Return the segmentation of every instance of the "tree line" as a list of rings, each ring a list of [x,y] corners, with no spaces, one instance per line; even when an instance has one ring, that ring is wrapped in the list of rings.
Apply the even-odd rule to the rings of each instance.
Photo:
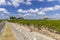
[[[13,20],[11,19],[16,20],[16,19],[19,20],[17,19],[24,20],[24,18],[22,17],[18,17],[18,18],[14,16],[12,16],[8,19]],[[49,20],[49,18],[45,18],[42,20]],[[40,20],[41,20],[41,19],[40,18]]]
[[[8,19],[13,20],[18,19],[16,20],[21,19],[23,20],[25,18],[22,17],[18,17],[18,18],[14,16],[12,16]]]

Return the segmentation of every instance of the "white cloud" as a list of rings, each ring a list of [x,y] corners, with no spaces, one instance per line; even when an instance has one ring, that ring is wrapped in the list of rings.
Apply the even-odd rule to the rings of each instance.
[[[52,15],[52,18],[58,18],[60,15],[60,14],[56,13],[57,14]]]
[[[9,1],[5,0],[0,0],[0,6],[3,5],[8,5],[16,7],[20,6],[21,2],[22,4],[31,5],[32,4],[31,1],[27,0],[28,1],[20,0],[7,0]]]
[[[24,3],[24,0],[10,0],[12,4],[12,5],[16,7],[20,5],[20,3]]]
[[[60,0],[46,0],[50,2],[55,1],[60,2]]]
[[[8,1],[7,0],[7,5],[11,5],[9,6],[13,5]]]
[[[18,16],[24,16],[22,14],[18,14]]]
[[[17,11],[17,12],[22,13],[27,13],[27,11],[25,10],[20,9],[18,10]]]
[[[11,2],[10,3],[14,6],[16,7],[19,6],[19,0],[10,0]]]
[[[55,5],[54,7],[50,7],[42,8],[42,11],[50,11],[59,10],[60,9],[60,5]]]
[[[25,14],[22,16],[30,16],[32,14]]]
[[[25,4],[27,5],[31,5],[32,3],[29,1],[28,0]]]
[[[20,3],[26,4],[27,5],[31,5],[32,4],[31,1],[27,0],[28,1],[20,0],[10,0],[12,5],[16,7],[20,5]]]
[[[0,14],[0,15],[4,16],[4,14]]]
[[[3,19],[8,18],[10,14],[10,12],[8,10],[4,8],[0,8],[0,18]]]
[[[58,16],[60,14],[55,14],[55,16]]]
[[[42,1],[43,2],[45,0],[39,0],[37,1]]]
[[[39,15],[43,15],[47,14],[43,11],[38,12]]]
[[[19,13],[23,13],[27,15],[32,15],[30,14],[34,15],[33,14],[45,15],[45,12],[40,10],[41,9],[34,9],[24,10],[20,9],[16,11]]]
[[[47,0],[50,1],[57,1],[55,0]]]
[[[8,14],[10,13],[4,8],[0,8],[0,12]]]
[[[60,0],[46,0],[46,1],[51,2],[56,1],[60,2]],[[44,2],[45,0],[37,0],[40,1]]]
[[[17,12],[22,13],[33,13],[36,14],[34,13],[42,15],[47,14],[44,12],[50,11],[59,10],[60,8],[60,6],[58,5],[53,6],[55,7],[48,7],[40,9],[41,8],[33,9],[26,10],[20,9],[18,9]]]
[[[47,0],[45,1],[51,2],[56,1],[60,2],[60,0]],[[42,1],[42,2],[46,0],[39,0],[37,1]]]
[[[56,6],[52,8],[54,8],[54,10],[56,10],[60,9],[60,5],[55,5]]]
[[[52,19],[55,19],[56,20],[60,19],[60,14],[57,13],[49,17]]]
[[[26,13],[28,14],[24,14],[23,16],[36,16],[36,14]]]
[[[6,0],[0,0],[0,5],[6,5]]]
[[[45,7],[47,8],[43,8],[42,11],[47,11],[54,10],[54,8],[52,7]]]
[[[32,3],[31,1],[33,1],[33,0],[26,0],[25,2],[24,0],[8,0],[8,1],[7,0],[0,0],[0,5],[10,5],[11,6],[17,7],[20,6],[20,5],[22,3],[22,4],[31,5]],[[47,1],[58,1],[59,2],[60,0],[47,0]],[[42,1],[43,2],[44,0],[37,0],[37,1]],[[34,1],[35,1],[35,0]]]

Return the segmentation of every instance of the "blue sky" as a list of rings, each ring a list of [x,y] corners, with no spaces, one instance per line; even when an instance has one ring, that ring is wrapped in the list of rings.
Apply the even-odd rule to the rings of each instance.
[[[60,19],[60,0],[0,0],[0,19],[3,19],[11,17],[10,16],[23,17],[27,19],[42,19],[47,17],[53,19]]]

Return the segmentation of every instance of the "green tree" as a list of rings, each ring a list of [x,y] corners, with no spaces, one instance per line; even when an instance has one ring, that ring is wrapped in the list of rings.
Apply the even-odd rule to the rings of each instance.
[[[44,20],[48,20],[50,18],[44,18]]]
[[[18,20],[23,19],[21,20],[25,19],[22,17],[18,17],[20,18],[17,18]]]
[[[17,19],[15,16],[11,16],[10,19]]]

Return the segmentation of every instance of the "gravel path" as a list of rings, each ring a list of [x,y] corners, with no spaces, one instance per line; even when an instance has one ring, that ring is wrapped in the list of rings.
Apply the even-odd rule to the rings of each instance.
[[[31,32],[30,29],[28,29],[23,26],[17,25],[19,24],[12,23],[8,23],[11,29],[15,35],[17,39],[18,40],[55,40],[55,39],[48,37],[44,35],[37,32]]]

